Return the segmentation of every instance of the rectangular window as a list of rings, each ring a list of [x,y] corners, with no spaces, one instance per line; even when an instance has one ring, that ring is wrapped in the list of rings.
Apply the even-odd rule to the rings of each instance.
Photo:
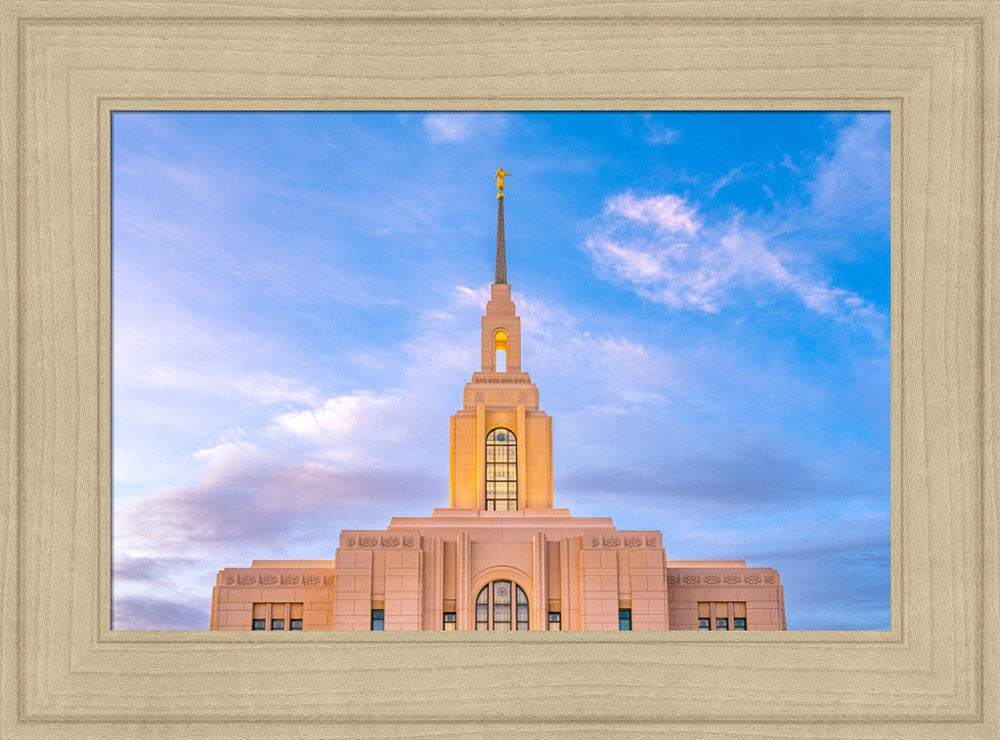
[[[632,627],[631,622],[631,609],[619,609],[619,631],[631,631]]]
[[[746,602],[698,602],[698,630],[718,630],[722,631],[735,630],[747,630],[746,617],[747,613]]]
[[[456,612],[445,612],[443,615],[443,627],[444,631],[455,631],[457,626],[456,616]]]
[[[302,629],[302,623],[303,603],[279,603],[259,602],[252,605],[252,630],[267,630],[269,619],[271,631],[284,631],[287,615],[290,610],[291,618],[288,625],[290,629]]]
[[[380,609],[373,609],[371,613],[371,631],[384,631],[384,610]]]
[[[561,631],[561,612],[548,612],[548,629],[551,631]]]

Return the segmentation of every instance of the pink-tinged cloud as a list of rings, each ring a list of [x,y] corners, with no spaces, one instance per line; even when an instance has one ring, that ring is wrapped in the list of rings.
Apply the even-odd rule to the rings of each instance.
[[[119,630],[204,630],[208,629],[210,617],[210,605],[207,601],[205,606],[183,604],[171,599],[120,597],[114,599],[112,618],[112,629]]]
[[[327,542],[332,553],[340,530],[346,527],[384,527],[393,513],[428,514],[437,493],[438,505],[446,501],[446,490],[438,491],[438,482],[420,469],[342,469],[314,462],[286,464],[245,460],[193,487],[164,493],[128,506],[120,517],[121,534],[126,541],[139,541],[157,551],[174,553],[201,552],[225,546],[257,547],[272,551],[285,551],[294,538]]]

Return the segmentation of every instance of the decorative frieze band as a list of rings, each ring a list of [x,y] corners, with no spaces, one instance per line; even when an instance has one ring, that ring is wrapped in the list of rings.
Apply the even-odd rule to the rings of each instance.
[[[510,373],[501,375],[491,374],[473,373],[472,383],[499,384],[522,384],[529,383],[530,381],[527,373]]]
[[[627,548],[631,549],[659,547],[658,538],[652,534],[623,532],[609,535],[602,535],[592,534],[584,537],[584,546],[590,549],[613,548]]]
[[[420,543],[419,536],[411,533],[398,535],[394,534],[356,533],[342,536],[342,547],[363,549],[410,548],[418,547]]]
[[[767,585],[777,585],[777,572],[771,572],[751,571],[747,572],[729,571],[714,571],[704,572],[686,571],[681,573],[667,573],[667,585],[676,586],[682,585],[689,586],[705,585],[710,586],[726,585],[733,586],[742,584],[757,585],[763,583]]]
[[[335,583],[333,573],[265,571],[267,572],[225,572],[222,577],[223,585],[248,587],[255,586],[274,587],[279,585],[287,587],[304,586],[308,587],[331,586]]]

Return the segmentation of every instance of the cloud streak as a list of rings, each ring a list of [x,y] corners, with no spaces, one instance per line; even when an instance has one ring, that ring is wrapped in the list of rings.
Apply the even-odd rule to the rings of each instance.
[[[598,224],[584,242],[585,249],[601,274],[633,290],[643,298],[675,308],[716,313],[746,297],[750,291],[788,292],[797,297],[806,308],[823,316],[845,320],[877,320],[880,314],[871,303],[848,290],[830,285],[800,269],[791,268],[768,246],[764,235],[743,225],[739,217],[707,227],[694,205],[678,195],[666,194],[638,198],[627,192],[608,199]]]

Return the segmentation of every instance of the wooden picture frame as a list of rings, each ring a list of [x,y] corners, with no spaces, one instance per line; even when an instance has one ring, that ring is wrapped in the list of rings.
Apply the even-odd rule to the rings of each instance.
[[[373,2],[55,2],[0,0],[0,99],[2,103],[2,370],[0,490],[3,494],[1,738],[322,738],[393,737],[998,738],[1000,600],[996,439],[998,273],[1000,5],[993,2],[680,2],[499,4],[437,0],[425,8]],[[727,109],[890,110],[892,115],[892,629],[887,632],[698,633],[320,633],[282,634],[110,631],[110,112],[116,109],[235,109]]]

